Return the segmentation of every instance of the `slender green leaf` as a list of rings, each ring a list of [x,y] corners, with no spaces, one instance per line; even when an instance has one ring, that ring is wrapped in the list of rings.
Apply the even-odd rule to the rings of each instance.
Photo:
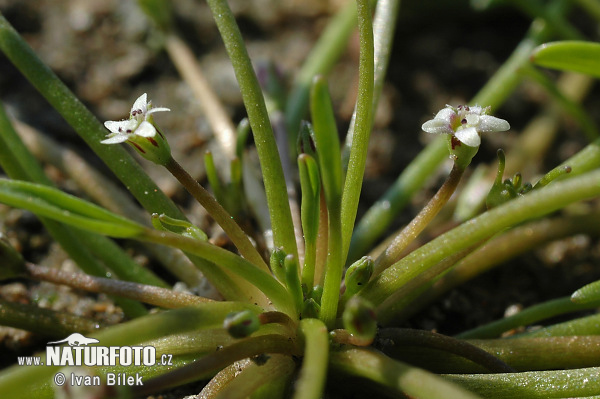
[[[600,79],[600,43],[587,42],[581,41],[561,41],[559,42],[547,43],[537,47],[532,54],[531,59],[537,65],[549,68],[584,73]]]
[[[0,201],[8,205],[28,210],[34,213],[77,227],[102,234],[108,234],[114,237],[134,237],[143,231],[145,227],[81,199],[62,192],[54,188],[27,182],[4,179],[0,179]]]
[[[329,328],[333,328],[338,306],[339,292],[343,266],[341,210],[342,180],[342,173],[340,153],[340,146],[335,119],[330,99],[326,79],[317,76],[313,81],[310,104],[315,136],[318,159],[329,218],[329,228],[328,247],[323,294],[321,305],[320,317]]]

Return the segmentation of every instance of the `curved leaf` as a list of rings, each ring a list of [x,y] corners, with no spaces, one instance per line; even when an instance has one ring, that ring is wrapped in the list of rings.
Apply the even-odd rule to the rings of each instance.
[[[51,187],[22,181],[0,179],[0,202],[16,207],[28,210],[38,215],[43,216],[77,227],[102,234],[107,234],[114,237],[135,237],[146,228],[132,221],[117,215],[98,206]]]
[[[533,52],[531,59],[537,65],[549,68],[584,73],[600,79],[600,43],[587,42],[581,41],[559,41],[561,42],[547,43],[537,47]]]

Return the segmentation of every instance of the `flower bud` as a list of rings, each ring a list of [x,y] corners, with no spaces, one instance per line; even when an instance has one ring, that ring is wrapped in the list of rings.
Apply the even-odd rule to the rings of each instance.
[[[373,305],[365,299],[358,296],[353,296],[347,303],[342,316],[344,327],[349,333],[355,336],[362,341],[369,341],[374,339],[377,331],[377,325],[375,313]]]
[[[352,264],[347,270],[345,276],[345,282],[346,290],[343,296],[349,297],[357,293],[367,284],[373,273],[374,267],[374,263],[370,256],[365,256]]]
[[[248,310],[237,312],[233,312],[227,315],[223,324],[223,328],[227,330],[230,335],[235,338],[243,338],[247,337],[256,331],[257,331],[260,326],[259,316]]]
[[[318,318],[320,311],[321,308],[319,304],[312,298],[308,298],[308,299],[304,301],[303,310],[302,308],[301,317],[304,318]]]

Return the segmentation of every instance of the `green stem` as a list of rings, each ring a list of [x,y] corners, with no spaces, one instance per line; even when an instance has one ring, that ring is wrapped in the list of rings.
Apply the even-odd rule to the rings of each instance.
[[[304,319],[300,321],[299,328],[305,342],[304,357],[302,366],[295,390],[294,399],[318,399],[322,397],[327,374],[327,366],[329,354],[329,340],[327,327],[319,320],[315,319]]]
[[[262,270],[268,272],[269,268],[240,226],[236,222],[233,218],[213,196],[184,170],[172,157],[165,166],[167,169],[206,210],[209,214],[222,228],[239,250],[242,256]]]
[[[530,219],[542,216],[575,201],[591,198],[600,195],[600,171],[594,171],[581,176],[551,185],[509,202],[483,214],[438,237],[410,254],[383,272],[370,282],[360,294],[375,305],[379,305],[378,312],[381,322],[388,322],[391,316],[389,312],[393,304],[389,303],[382,304],[391,294],[413,278],[435,265],[448,256],[465,249],[490,236],[506,228]]]
[[[291,254],[298,258],[294,229],[285,184],[284,174],[265,103],[264,98],[254,71],[242,37],[232,12],[225,0],[207,0],[233,66],[239,85],[250,123],[253,132],[262,170],[273,232],[274,246],[283,247],[287,254]]]
[[[359,65],[359,77],[354,129],[347,172],[342,195],[341,215],[344,262],[347,254],[355,222],[357,209],[363,180],[368,146],[372,124],[374,77],[374,57],[373,30],[371,18],[370,0],[357,0],[359,41],[360,48]]]
[[[374,276],[378,275],[392,264],[398,261],[406,247],[418,236],[440,211],[450,198],[454,192],[464,172],[464,168],[460,167],[455,163],[449,175],[443,184],[436,193],[408,225],[396,236],[392,242],[379,256],[375,262]]]
[[[507,374],[489,374],[445,375],[446,379],[462,386],[479,394],[483,397],[501,399],[515,398],[530,399],[536,398],[585,397],[598,394],[600,390],[600,367],[569,370],[541,371]]]
[[[454,399],[458,398],[465,399],[474,399],[480,397],[429,372],[389,358],[376,351],[364,349],[342,349],[344,350],[331,352],[330,362],[334,371],[339,371],[359,377],[366,378],[398,392],[414,397],[426,399]]]

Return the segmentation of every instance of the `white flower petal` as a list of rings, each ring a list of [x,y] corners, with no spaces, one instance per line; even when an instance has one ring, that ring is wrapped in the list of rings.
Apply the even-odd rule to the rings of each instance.
[[[434,118],[434,119],[438,119],[446,121],[449,125],[451,123],[452,119],[456,114],[456,112],[450,107],[446,107],[438,112]]]
[[[106,139],[101,141],[102,144],[116,144],[124,142],[128,140],[129,136],[128,134],[118,134],[110,136]]]
[[[147,105],[148,107],[147,98],[147,93],[145,93],[136,99],[131,109],[130,114],[132,117],[136,116],[140,114],[144,115],[147,111]]]
[[[146,121],[143,121],[135,131],[136,136],[147,137],[154,137],[156,133],[156,130],[154,126],[150,123]]]
[[[474,105],[476,106],[470,106],[468,112],[470,112],[474,114],[481,115],[486,113],[482,111],[486,110],[480,106]]]
[[[454,134],[457,139],[466,145],[472,147],[478,147],[481,143],[481,139],[475,127],[470,127],[468,128],[460,129]]]
[[[172,111],[168,108],[162,107],[158,107],[156,108],[152,108],[146,112],[146,117],[151,114],[157,112],[165,112]]]
[[[493,132],[506,131],[510,129],[510,125],[507,121],[493,116],[488,115],[484,115],[480,117],[480,120],[477,129],[480,132]]]
[[[445,120],[436,118],[425,122],[422,126],[422,130],[428,133],[439,134],[449,134],[454,133],[452,129],[449,122]]]
[[[480,121],[480,116],[474,113],[470,113],[465,116],[467,126],[477,126]]]
[[[131,133],[137,126],[137,121],[132,119],[127,120],[119,121],[105,121],[104,125],[110,132],[118,134],[123,133]]]

